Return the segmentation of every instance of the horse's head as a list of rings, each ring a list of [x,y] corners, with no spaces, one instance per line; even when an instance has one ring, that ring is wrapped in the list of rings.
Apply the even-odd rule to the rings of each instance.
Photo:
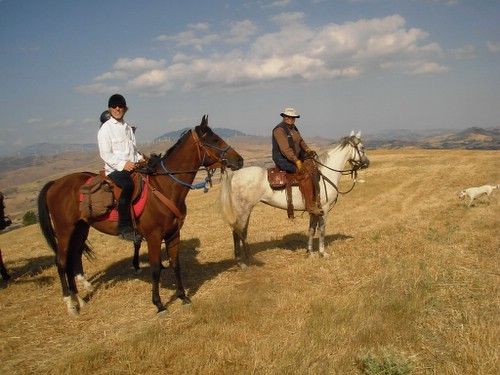
[[[230,146],[208,126],[208,118],[205,114],[202,119],[200,125],[196,126],[194,130],[194,134],[198,139],[198,143],[203,162],[203,166],[211,168],[227,167],[233,170],[240,169],[243,165],[243,158]]]
[[[356,133],[352,130],[350,134],[346,139],[347,143],[352,147],[353,151],[348,161],[352,166],[354,170],[363,169],[368,168],[370,162],[368,158],[365,154],[365,150],[363,144],[361,140],[361,130]]]

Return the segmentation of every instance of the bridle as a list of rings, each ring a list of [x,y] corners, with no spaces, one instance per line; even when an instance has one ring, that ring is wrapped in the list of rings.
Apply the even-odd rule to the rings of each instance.
[[[356,152],[359,160],[355,160],[354,158],[351,158],[347,161],[351,164],[352,168],[350,169],[338,170],[330,167],[322,163],[318,160],[314,158],[314,162],[319,165],[331,171],[338,172],[343,175],[347,175],[355,173],[360,169],[363,168],[364,164],[362,161],[363,156],[359,146],[361,143],[357,138],[351,137],[348,142],[349,146],[350,144]],[[357,140],[357,142],[354,141],[353,138]]]
[[[161,167],[165,173],[154,173],[158,175],[162,174],[171,177],[176,182],[183,186],[187,187],[193,190],[198,189],[204,189],[205,193],[212,185],[212,177],[216,170],[217,169],[212,167],[219,162],[221,164],[221,168],[225,168],[227,161],[226,153],[232,148],[228,145],[227,147],[223,148],[202,141],[196,132],[196,130],[190,129],[190,131],[197,149],[198,157],[202,166],[208,158],[215,161],[207,167],[201,167],[195,170],[181,171],[171,171],[167,169],[162,160],[160,162]],[[200,170],[204,170],[207,172],[207,176],[204,181],[194,184],[189,184],[181,180],[175,176],[177,174],[196,173]]]
[[[318,172],[322,178],[325,185],[325,193],[326,191],[326,181],[340,194],[344,195],[352,191],[356,184],[357,173],[359,169],[362,169],[364,165],[362,152],[359,146],[361,144],[360,140],[356,137],[350,137],[348,143],[348,144],[352,146],[358,157],[358,161],[354,158],[347,160],[352,167],[351,169],[338,170],[330,167],[322,163],[318,159],[313,159],[315,163],[331,171],[340,173],[343,175],[351,175],[353,183],[351,187],[346,191],[340,191],[337,185],[322,173],[318,167]]]
[[[228,145],[224,148],[219,147],[215,145],[207,143],[202,141],[196,132],[196,130],[191,130],[192,135],[194,139],[195,144],[197,145],[198,155],[199,159],[202,160],[202,165],[205,160],[205,157],[208,155],[211,159],[216,161],[206,168],[211,168],[214,164],[220,163],[222,168],[227,167],[228,160],[226,156],[227,152],[232,148]],[[201,154],[202,149],[204,153],[202,159]],[[213,150],[220,152],[218,155]]]

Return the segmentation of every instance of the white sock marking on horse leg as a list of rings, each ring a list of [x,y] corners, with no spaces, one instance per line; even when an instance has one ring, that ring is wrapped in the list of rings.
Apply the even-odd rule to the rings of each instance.
[[[89,293],[94,291],[94,289],[91,283],[87,280],[83,274],[77,274],[76,277],[77,281],[81,283],[84,289]]]
[[[76,294],[76,296],[78,303],[80,307],[81,308],[86,305],[86,303],[83,299],[79,294]]]
[[[78,316],[79,313],[77,307],[74,302],[73,299],[73,298],[70,294],[70,296],[63,297],[63,300],[66,305],[67,309],[69,315],[74,316]]]

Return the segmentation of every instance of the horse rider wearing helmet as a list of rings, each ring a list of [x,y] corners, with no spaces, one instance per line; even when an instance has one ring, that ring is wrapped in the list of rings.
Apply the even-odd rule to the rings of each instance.
[[[299,184],[299,188],[305,201],[306,210],[310,213],[316,215],[323,215],[323,211],[318,204],[318,194],[319,190],[318,179],[318,172],[315,164],[312,159],[317,156],[316,152],[309,148],[303,139],[295,124],[295,120],[300,117],[294,108],[288,107],[281,113],[282,121],[272,130],[272,158],[278,168],[289,173],[295,173]]]
[[[110,116],[101,126],[98,132],[98,144],[100,156],[105,164],[105,174],[117,185],[122,189],[118,202],[118,234],[124,239],[133,241],[135,238],[135,232],[132,225],[131,208],[131,200],[134,186],[131,174],[137,166],[136,163],[144,159],[142,155],[137,151],[136,145],[136,141],[133,129],[124,119],[125,114],[128,110],[125,98],[119,94],[113,94],[108,101],[108,109]],[[105,119],[105,112],[101,116],[101,121]]]

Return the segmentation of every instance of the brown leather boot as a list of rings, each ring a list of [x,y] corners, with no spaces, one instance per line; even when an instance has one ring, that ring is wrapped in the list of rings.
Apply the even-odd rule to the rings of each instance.
[[[313,215],[320,216],[324,214],[323,210],[319,206],[317,201],[315,183],[313,180],[313,176],[305,170],[300,172],[296,175],[299,186],[301,192],[305,202],[306,210]]]

